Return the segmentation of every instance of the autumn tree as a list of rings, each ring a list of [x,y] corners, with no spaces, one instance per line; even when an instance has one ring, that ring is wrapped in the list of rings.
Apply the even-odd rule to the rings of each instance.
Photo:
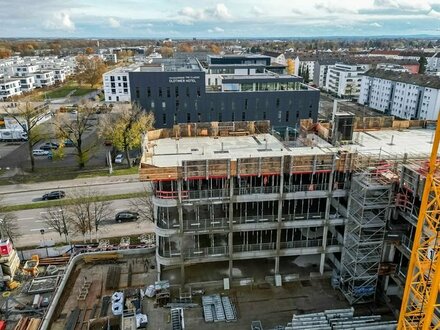
[[[100,135],[107,140],[111,140],[114,146],[119,150],[123,150],[125,154],[128,163],[128,167],[132,167],[132,163],[130,157],[130,151],[140,146],[142,137],[147,131],[153,129],[154,120],[154,116],[152,112],[146,113],[137,104],[132,104],[131,107],[121,109],[120,111],[115,111],[111,117],[109,116],[101,122],[100,129]]]
[[[56,130],[56,134],[59,139],[65,140],[67,139],[71,141],[75,149],[78,165],[80,169],[84,168],[88,158],[89,152],[95,147],[94,143],[85,144],[85,134],[95,126],[96,113],[96,109],[87,103],[84,103],[79,105],[76,113],[72,119],[72,114],[58,113],[54,123]]]
[[[220,54],[221,50],[221,47],[219,45],[212,43],[214,44],[210,44],[209,47],[210,52],[214,53],[215,54]]]
[[[3,59],[8,58],[12,55],[12,51],[8,49],[4,48],[0,48],[0,59]]]
[[[289,75],[293,75],[295,70],[295,65],[294,61],[290,58],[288,59],[287,60],[287,72]]]
[[[191,53],[193,50],[192,45],[188,43],[181,43],[179,46],[179,51],[182,52],[187,53]]]
[[[86,56],[80,56],[82,55],[76,57],[77,65],[77,70],[76,79],[80,85],[83,82],[90,84],[92,88],[100,82],[102,78],[102,75],[106,72],[107,68],[106,64],[101,59],[97,57],[89,58]]]
[[[43,130],[38,125],[46,116],[50,116],[47,105],[41,106],[35,106],[28,102],[24,103],[26,104],[19,103],[16,108],[9,108],[5,107],[3,108],[4,112],[8,114],[8,116],[12,117],[21,128],[28,138],[28,151],[30,159],[31,167],[31,171],[35,171],[35,159],[33,155],[33,147],[41,141],[48,137],[48,133]]]
[[[162,56],[162,57],[167,58],[169,58],[173,56],[173,49],[172,47],[168,47],[164,46],[165,47],[161,47],[159,51]]]
[[[85,54],[90,55],[95,53],[93,48],[89,47],[88,46],[85,50]]]

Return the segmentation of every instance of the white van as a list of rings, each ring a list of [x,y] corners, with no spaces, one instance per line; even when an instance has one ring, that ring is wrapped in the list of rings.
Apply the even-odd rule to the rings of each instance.
[[[49,151],[40,149],[34,149],[32,152],[33,155],[36,156],[45,156],[49,155]]]

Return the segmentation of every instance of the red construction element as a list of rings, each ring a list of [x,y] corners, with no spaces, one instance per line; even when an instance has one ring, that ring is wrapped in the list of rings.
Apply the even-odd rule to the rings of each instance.
[[[10,240],[8,239],[4,240],[0,240],[0,255],[5,256],[3,255],[8,255],[12,252],[13,248],[13,246]]]

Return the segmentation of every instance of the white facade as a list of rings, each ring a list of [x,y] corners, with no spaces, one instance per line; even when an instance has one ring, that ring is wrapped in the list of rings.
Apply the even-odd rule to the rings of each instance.
[[[41,71],[34,74],[35,80],[35,86],[38,88],[42,88],[52,86],[55,82],[55,76],[54,71],[50,70],[46,70],[48,71]]]
[[[405,82],[370,76],[364,76],[362,79],[361,92],[359,98],[358,103],[397,117],[405,119],[417,119],[436,120],[440,109],[440,89],[418,85],[411,82]]]
[[[349,64],[337,63],[328,67],[328,71],[327,75],[326,82],[324,89],[331,93],[335,94],[339,97],[357,97],[359,96],[362,78],[362,74],[366,72],[369,68],[369,64],[355,64],[353,65]]]
[[[20,95],[22,92],[20,86],[20,79],[16,78],[14,79],[4,79],[0,80],[0,98],[1,100],[5,100],[8,98],[16,95]]]
[[[30,64],[28,65],[18,65],[13,67],[13,75],[19,77],[23,77],[28,76],[34,74],[40,70],[38,69],[40,69],[38,65]]]
[[[434,72],[440,72],[440,52],[437,52],[434,56],[430,57],[427,58],[427,63],[426,67],[427,71]]]
[[[129,73],[132,69],[129,67],[127,68],[118,68],[108,72],[103,75],[103,80],[105,99],[106,102],[130,102],[131,98],[130,92],[129,77]]]
[[[19,77],[21,85],[21,91],[24,92],[29,92],[35,89],[35,77],[33,76],[26,76],[24,77]]]

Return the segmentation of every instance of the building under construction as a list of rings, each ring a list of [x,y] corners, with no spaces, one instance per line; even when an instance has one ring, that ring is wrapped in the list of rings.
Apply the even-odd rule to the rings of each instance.
[[[157,263],[161,277],[167,277],[167,272],[176,272],[179,284],[190,283],[192,270],[195,266],[201,266],[205,273],[213,273],[213,280],[224,280],[225,286],[245,275],[234,272],[237,266],[259,265],[259,270],[279,285],[295,276],[331,275],[333,284],[339,288],[351,304],[372,301],[379,292],[401,296],[424,182],[424,175],[433,137],[433,130],[408,127],[427,123],[379,121],[355,123],[352,117],[346,115],[334,132],[325,127],[304,122],[298,130],[287,130],[280,134],[271,130],[270,122],[199,123],[175,125],[172,129],[162,129],[150,132],[145,136],[139,178],[152,184],[157,246]],[[304,274],[293,274],[289,266],[299,255],[318,260],[317,267]]]

